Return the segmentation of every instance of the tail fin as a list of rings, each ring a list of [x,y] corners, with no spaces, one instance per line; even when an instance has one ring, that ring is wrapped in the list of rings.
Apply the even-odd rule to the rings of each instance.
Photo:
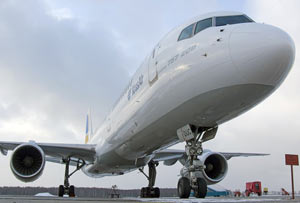
[[[85,144],[87,144],[93,135],[92,122],[91,117],[91,113],[90,108],[87,115],[86,124],[86,133],[85,140]]]

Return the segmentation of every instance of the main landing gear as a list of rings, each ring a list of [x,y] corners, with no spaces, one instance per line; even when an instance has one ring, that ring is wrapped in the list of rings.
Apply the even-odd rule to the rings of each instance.
[[[178,196],[181,198],[189,198],[192,189],[196,198],[205,198],[207,191],[207,185],[206,181],[202,177],[202,172],[205,168],[205,165],[197,157],[203,153],[202,143],[209,140],[214,138],[217,131],[217,127],[213,128],[204,128],[198,127],[191,125],[187,125],[177,130],[177,134],[180,140],[186,142],[185,149],[188,158],[185,165],[181,171],[181,177],[178,182],[177,188]]]
[[[156,162],[152,161],[148,163],[149,171],[149,175],[145,174],[146,173],[142,170],[144,169],[139,169],[141,173],[142,172],[145,175],[149,182],[148,185],[148,187],[143,187],[141,190],[140,198],[159,198],[160,196],[160,190],[158,187],[154,187],[156,178],[156,167],[158,166],[158,162]]]
[[[70,186],[69,182],[69,178],[76,172],[82,168],[85,164],[84,160],[77,160],[77,164],[76,168],[73,172],[69,174],[69,167],[71,159],[69,156],[67,159],[63,159],[63,161],[66,165],[65,169],[64,184],[65,185],[60,185],[58,189],[58,195],[59,197],[63,197],[64,194],[69,195],[69,197],[75,197],[75,189],[74,185],[72,185]]]

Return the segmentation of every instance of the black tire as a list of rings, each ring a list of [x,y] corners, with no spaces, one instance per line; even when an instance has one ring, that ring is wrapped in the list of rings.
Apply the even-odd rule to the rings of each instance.
[[[64,186],[62,185],[60,185],[58,189],[58,195],[59,197],[63,197],[64,193]]]
[[[160,196],[160,189],[157,187],[155,187],[154,190],[154,196],[155,198],[159,198]]]
[[[191,190],[190,182],[188,178],[184,177],[181,177],[178,182],[177,189],[178,197],[181,198],[189,198]]]
[[[152,188],[148,187],[145,187],[145,196],[143,197],[147,198],[151,198],[152,196],[152,192],[151,194]]]
[[[142,189],[141,187],[141,191],[140,196],[141,198],[145,198],[145,192],[146,194],[144,186]]]
[[[251,192],[247,190],[246,190],[245,194],[248,198],[249,197]]]
[[[194,190],[195,194],[195,197],[198,198],[205,198],[207,193],[207,185],[206,181],[202,178],[197,178],[197,189]]]
[[[75,188],[72,184],[69,188],[69,197],[75,197]]]

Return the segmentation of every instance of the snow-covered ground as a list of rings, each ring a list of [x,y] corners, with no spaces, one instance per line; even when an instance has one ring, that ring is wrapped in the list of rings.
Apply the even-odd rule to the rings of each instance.
[[[139,199],[140,201],[149,202],[171,202],[190,203],[211,203],[215,202],[228,203],[243,202],[241,203],[251,202],[249,203],[258,202],[267,202],[272,203],[286,202],[291,200],[280,196],[267,196],[269,197],[255,198],[227,198],[229,197],[220,198],[222,197],[214,198],[198,199],[194,198],[186,199],[170,198],[150,199]],[[300,201],[295,201],[295,200],[292,202],[300,202]]]
[[[47,192],[44,193],[38,193],[34,196],[41,197],[48,197],[55,196]]]

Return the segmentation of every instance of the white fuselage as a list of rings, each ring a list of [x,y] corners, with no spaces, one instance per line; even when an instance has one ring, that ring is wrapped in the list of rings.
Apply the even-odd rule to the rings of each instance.
[[[177,129],[187,124],[193,124],[198,126],[209,127],[217,126],[239,115],[255,106],[273,92],[281,83],[288,73],[294,60],[295,48],[292,40],[285,32],[273,26],[255,23],[248,23],[210,27],[185,40],[178,41],[178,36],[185,27],[209,16],[201,16],[173,30],[159,42],[134,75],[115,106],[102,125],[97,130],[89,142],[97,144],[96,151],[96,162],[87,166],[82,170],[89,176],[98,177],[105,175],[116,175],[124,173],[147,164],[152,157],[153,152],[170,146],[179,142],[176,133]],[[232,13],[221,13],[220,15],[232,15]]]

